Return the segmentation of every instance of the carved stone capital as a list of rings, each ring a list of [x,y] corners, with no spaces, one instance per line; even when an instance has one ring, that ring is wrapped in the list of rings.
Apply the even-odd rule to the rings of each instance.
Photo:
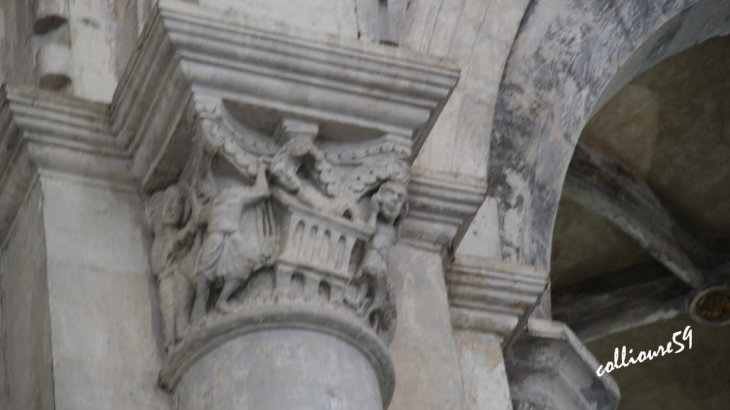
[[[472,330],[494,334],[505,337],[513,332],[520,317],[533,308],[546,287],[548,280],[547,273],[532,266],[520,265],[488,259],[457,257],[446,274],[446,283],[449,297],[450,313],[452,325],[456,328]]]
[[[407,208],[410,166],[459,78],[457,69],[449,63],[378,45],[298,37],[246,28],[240,20],[182,3],[162,0],[151,16],[111,107],[111,125],[120,143],[131,149],[131,174],[140,180],[150,226],[154,234],[151,253],[152,272],[158,279],[168,361],[160,373],[160,385],[172,391],[178,385],[191,386],[186,374],[198,374],[227,346],[253,339],[269,331],[297,329],[337,337],[364,355],[376,376],[383,404],[386,408],[394,389],[394,372],[386,347],[395,332],[395,300],[386,274],[389,248],[396,242]]]
[[[527,410],[535,409],[574,410],[614,410],[618,406],[620,395],[616,382],[607,374],[597,377],[596,372],[599,364],[589,351],[565,324],[546,320],[529,319],[526,333],[505,353],[505,361],[514,409]]]

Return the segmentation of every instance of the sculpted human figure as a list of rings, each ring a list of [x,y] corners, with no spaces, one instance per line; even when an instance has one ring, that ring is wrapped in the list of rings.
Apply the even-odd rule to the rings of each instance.
[[[385,182],[373,196],[371,200],[371,211],[370,224],[375,227],[374,233],[366,248],[362,262],[352,281],[357,284],[356,306],[361,315],[368,319],[379,334],[388,342],[392,339],[395,328],[395,300],[391,286],[387,276],[387,264],[390,247],[394,244],[397,238],[395,224],[396,220],[405,210],[405,203],[407,195],[406,187],[402,184],[397,182]]]
[[[316,208],[325,209],[329,206],[330,200],[311,186],[303,184],[297,173],[307,160],[313,160],[315,169],[320,172],[331,169],[331,165],[325,158],[325,153],[314,144],[314,136],[310,135],[299,134],[291,137],[291,139],[283,145],[271,160],[269,171],[279,185],[290,193],[296,195],[301,202]]]
[[[256,181],[254,186],[232,185],[223,189],[207,204],[201,209],[198,218],[200,224],[207,226],[207,233],[199,254],[196,266],[196,293],[193,314],[194,321],[200,320],[205,314],[210,294],[210,284],[223,282],[223,288],[215,306],[219,311],[226,312],[232,311],[228,298],[242,287],[254,271],[272,263],[272,253],[271,244],[259,244],[254,222],[254,229],[246,229],[241,225],[242,221],[256,219],[256,206],[268,198],[270,193],[266,176],[266,166],[263,161],[259,161]]]
[[[190,310],[193,294],[193,287],[191,281],[184,271],[184,259],[190,250],[194,236],[194,227],[191,222],[181,228],[187,221],[188,217],[185,213],[185,199],[183,193],[177,185],[172,185],[163,192],[162,207],[162,225],[155,234],[151,249],[151,262],[153,275],[157,277],[159,288],[159,303],[163,321],[163,330],[166,351],[177,342],[189,323]]]

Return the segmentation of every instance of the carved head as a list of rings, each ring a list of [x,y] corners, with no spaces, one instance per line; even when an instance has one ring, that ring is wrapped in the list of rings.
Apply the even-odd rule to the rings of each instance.
[[[179,225],[184,222],[185,216],[185,199],[182,190],[176,185],[171,185],[163,192],[162,209],[162,220],[164,225],[172,225],[174,226]]]
[[[404,213],[407,194],[407,190],[404,184],[396,182],[387,182],[382,184],[376,194],[372,196],[372,201],[379,204],[379,213],[387,220],[391,223],[393,223],[397,217]]]
[[[289,146],[291,154],[294,156],[300,157],[307,154],[312,148],[314,144],[314,140],[316,137],[316,135],[306,134],[294,134],[290,140],[287,144]]]

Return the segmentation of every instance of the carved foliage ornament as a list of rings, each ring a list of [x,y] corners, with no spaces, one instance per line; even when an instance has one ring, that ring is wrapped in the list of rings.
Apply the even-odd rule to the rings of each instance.
[[[392,340],[396,319],[394,296],[386,274],[389,249],[396,242],[396,225],[405,212],[409,169],[407,159],[411,154],[408,138],[388,135],[347,143],[346,138],[320,143],[318,124],[284,117],[274,135],[266,135],[232,122],[219,102],[199,104],[193,151],[177,183],[153,194],[147,201],[147,213],[154,236],[151,253],[151,268],[158,281],[166,350],[170,354],[190,335],[203,331],[213,323],[242,312],[274,306],[312,306],[352,317],[373,331],[386,345]]]

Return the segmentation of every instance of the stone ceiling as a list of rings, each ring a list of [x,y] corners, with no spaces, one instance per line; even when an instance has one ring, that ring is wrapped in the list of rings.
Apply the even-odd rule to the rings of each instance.
[[[602,107],[583,129],[580,141],[609,157],[632,173],[636,179],[647,184],[676,218],[709,247],[717,252],[725,253],[730,247],[730,99],[726,98],[730,93],[730,36],[707,41],[670,58],[650,69],[626,86]],[[635,241],[608,222],[568,199],[562,198],[557,215],[552,248],[551,275],[553,290],[647,261],[651,258]]]
[[[730,97],[730,36],[709,40],[667,59],[640,75],[615,95],[596,113],[583,130],[580,141],[614,161],[651,189],[678,223],[725,262],[730,249]],[[691,351],[618,370],[611,374],[617,381],[622,393],[621,410],[681,409],[692,408],[727,409],[727,387],[730,381],[725,370],[730,364],[730,351],[727,347],[728,327],[710,328],[691,320],[680,307],[670,314],[649,320],[645,324],[598,338],[592,337],[588,347],[602,364],[612,359],[614,348],[625,345],[643,350],[665,343],[671,335],[689,325],[695,330],[695,347]],[[671,280],[673,274],[652,260],[652,256],[630,236],[607,220],[565,196],[560,201],[555,225],[552,248],[551,269],[554,309],[560,320],[566,308],[560,305],[566,294],[579,289],[595,291],[596,284],[617,282],[613,278],[632,278],[665,276],[664,280]],[[647,266],[655,270],[651,275],[641,275]],[[630,305],[631,296],[621,302]]]

